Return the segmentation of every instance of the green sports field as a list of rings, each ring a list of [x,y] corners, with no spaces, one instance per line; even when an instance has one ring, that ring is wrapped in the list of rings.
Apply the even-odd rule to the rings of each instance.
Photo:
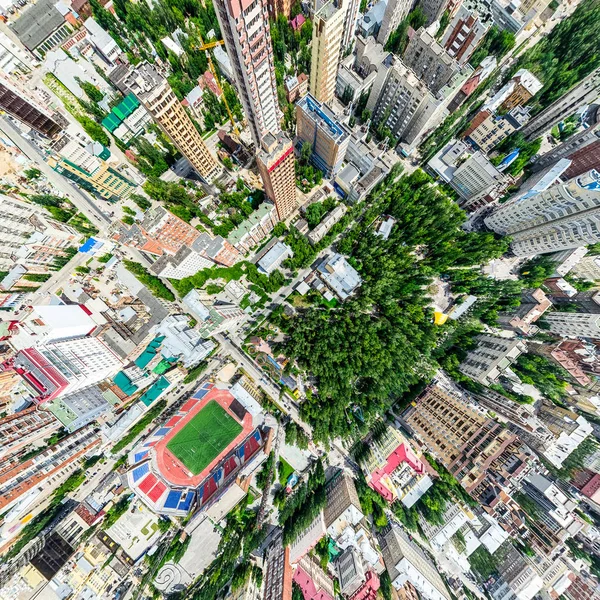
[[[205,469],[242,431],[242,426],[236,421],[215,401],[211,399],[200,412],[193,417],[191,421],[168,442],[167,448],[193,475],[197,475]]]

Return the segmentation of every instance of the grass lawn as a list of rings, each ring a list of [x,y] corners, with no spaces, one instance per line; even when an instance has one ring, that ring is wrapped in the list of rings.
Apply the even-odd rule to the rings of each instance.
[[[280,458],[279,467],[278,466],[279,480],[280,484],[283,486],[285,485],[289,477],[294,471],[293,467],[282,458]]]
[[[215,400],[208,403],[187,425],[173,437],[167,445],[167,449],[184,464],[187,470],[196,475],[203,471],[242,431],[242,426],[229,415]]]

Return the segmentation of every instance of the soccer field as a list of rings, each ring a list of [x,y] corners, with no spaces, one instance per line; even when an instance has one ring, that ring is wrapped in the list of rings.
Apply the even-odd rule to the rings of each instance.
[[[236,421],[215,401],[211,399],[205,407],[168,442],[167,449],[194,475],[199,474],[237,437],[244,428]]]

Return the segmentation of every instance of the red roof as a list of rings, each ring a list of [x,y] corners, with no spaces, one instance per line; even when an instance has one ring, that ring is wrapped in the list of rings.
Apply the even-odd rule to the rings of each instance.
[[[290,22],[290,24],[294,31],[295,31],[299,30],[306,21],[305,17],[301,14],[298,14],[297,16],[293,18]]]
[[[476,74],[468,80],[466,81],[461,90],[466,96],[470,96],[475,90],[478,86],[480,82],[480,74]]]
[[[294,573],[293,580],[301,589],[305,600],[333,600],[333,598],[325,591],[321,589],[317,590],[314,580],[309,575],[303,568],[299,566]]]

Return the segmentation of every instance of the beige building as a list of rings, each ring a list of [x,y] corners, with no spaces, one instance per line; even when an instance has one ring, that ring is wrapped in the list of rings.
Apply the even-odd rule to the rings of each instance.
[[[312,56],[310,79],[310,92],[318,100],[325,103],[330,102],[334,96],[338,68],[346,14],[346,3],[340,0],[337,7],[333,0],[325,2],[318,0],[313,21]]]
[[[274,203],[280,220],[284,220],[297,209],[293,144],[283,132],[279,132],[276,136],[269,133],[262,138],[262,148],[257,154],[257,165],[264,184],[264,190],[267,198]]]
[[[481,111],[465,134],[481,151],[488,153],[497,145],[514,132],[522,127],[529,120],[529,111],[521,106],[517,106],[505,114],[498,116],[489,110]]]
[[[209,151],[197,130],[165,78],[160,75],[149,63],[143,63],[125,77],[124,83],[136,96],[159,125],[172,140],[181,153],[185,156],[200,176],[207,180],[212,179],[219,169],[218,164]]]

